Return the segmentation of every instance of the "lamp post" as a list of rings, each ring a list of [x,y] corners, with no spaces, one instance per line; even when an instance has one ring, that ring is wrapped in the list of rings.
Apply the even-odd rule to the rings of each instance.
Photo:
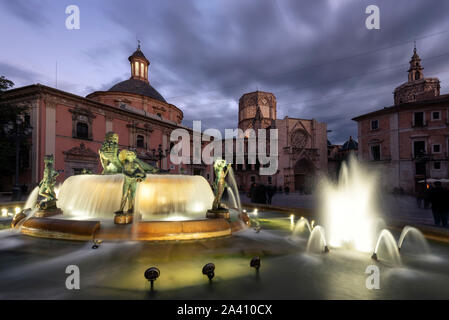
[[[11,135],[15,142],[15,149],[16,153],[15,160],[15,177],[14,186],[12,192],[12,201],[20,201],[21,197],[21,189],[19,185],[19,182],[20,144],[23,139],[28,138],[32,131],[32,127],[30,127],[28,123],[24,122],[22,118],[18,117],[15,122],[10,121],[6,127],[7,133]]]
[[[163,151],[162,146],[163,145],[159,144],[158,149],[154,149],[152,150],[153,154],[154,157],[158,159],[159,163],[159,168],[162,169],[162,159],[166,157],[169,151],[168,149],[164,150]],[[156,156],[156,152],[157,150],[157,155]]]

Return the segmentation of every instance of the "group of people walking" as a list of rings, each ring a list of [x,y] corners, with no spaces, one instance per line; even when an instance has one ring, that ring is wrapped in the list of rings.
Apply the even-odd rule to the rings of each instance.
[[[433,186],[427,186],[426,191],[422,194],[418,194],[417,199],[418,206],[421,207],[424,202],[424,208],[428,209],[430,205],[432,212],[433,216],[435,225],[441,225],[444,227],[448,227],[449,207],[449,189],[442,186],[441,181],[436,181]]]
[[[256,182],[251,185],[249,193],[249,197],[250,197],[252,203],[269,204],[271,204],[272,200],[273,197],[276,192],[276,188],[275,187],[270,185],[266,186]]]

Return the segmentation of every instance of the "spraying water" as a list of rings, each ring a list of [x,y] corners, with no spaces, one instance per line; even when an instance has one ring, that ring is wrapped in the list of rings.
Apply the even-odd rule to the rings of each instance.
[[[297,222],[293,230],[293,236],[296,236],[303,233],[305,231],[306,231],[310,234],[312,232],[312,228],[307,218],[301,217]]]
[[[402,231],[399,238],[398,243],[398,247],[400,251],[402,247],[405,239],[411,239],[407,241],[413,242],[412,243],[414,248],[418,248],[419,249],[421,254],[429,254],[430,252],[429,246],[426,239],[425,238],[421,231],[414,227],[409,226],[405,226]]]
[[[373,256],[378,257],[378,252],[381,245],[382,243],[386,249],[386,254],[385,258],[387,261],[391,261],[395,265],[401,265],[401,259],[396,241],[390,231],[386,229],[383,229],[380,233],[375,247]]]
[[[325,237],[324,230],[321,226],[317,225],[313,229],[309,237],[307,245],[307,252],[318,253],[319,253],[323,252],[327,250],[327,245]]]
[[[144,181],[138,184],[135,201],[135,211],[141,214],[144,220],[172,220],[204,219],[206,211],[211,208],[214,197],[208,182],[202,176],[168,175],[149,175]],[[115,175],[82,175],[72,176],[65,180],[59,191],[57,204],[58,208],[62,209],[65,215],[70,215],[80,219],[113,218],[115,211],[119,209],[122,192],[123,180],[123,174]]]
[[[359,251],[368,252],[372,251],[375,234],[375,219],[377,212],[374,199],[374,195],[376,186],[376,177],[366,172],[353,156],[349,162],[349,167],[344,162],[342,165],[339,179],[337,185],[327,180],[322,183],[322,195],[324,206],[325,223],[329,238],[329,244],[333,247],[349,246]]]
[[[239,194],[238,188],[235,177],[232,167],[230,167],[227,176],[228,192],[230,192],[231,197],[233,197],[236,205],[236,210],[237,208],[240,214],[242,211],[241,202]]]

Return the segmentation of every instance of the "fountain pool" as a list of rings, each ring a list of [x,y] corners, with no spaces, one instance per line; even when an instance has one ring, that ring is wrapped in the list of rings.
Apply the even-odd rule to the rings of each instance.
[[[446,270],[449,260],[449,246],[429,240],[429,252],[411,253],[401,250],[402,265],[397,266],[389,262],[385,251],[380,247],[378,261],[372,260],[369,254],[344,248],[332,248],[328,254],[307,251],[307,234],[292,235],[289,215],[282,216],[278,213],[259,211],[259,222],[262,228],[258,234],[250,228],[228,237],[205,240],[150,242],[129,241],[117,242],[103,242],[96,251],[91,249],[92,243],[25,237],[11,230],[0,231],[0,283],[0,299],[99,299],[103,298],[120,299],[410,299],[422,298],[437,299],[449,298],[449,275]],[[65,268],[72,263],[80,268],[81,290],[71,290],[65,289]],[[367,275],[364,270],[372,264],[380,268],[380,290],[368,290],[365,285]],[[143,273],[152,265],[160,269],[160,276],[154,285],[154,291],[150,291],[150,286]],[[202,273],[203,266],[210,262],[215,264],[215,276],[211,284]],[[260,256],[261,266],[258,273],[249,264],[254,256]],[[400,231],[392,231],[394,239],[399,241]],[[410,244],[408,235],[403,241],[403,248]]]

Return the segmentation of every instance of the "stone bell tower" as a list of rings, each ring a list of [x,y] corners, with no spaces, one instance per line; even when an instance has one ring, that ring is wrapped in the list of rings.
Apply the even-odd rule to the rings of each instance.
[[[423,71],[424,68],[421,65],[421,60],[418,54],[415,46],[410,62],[409,60],[410,66],[408,73],[408,81],[398,87],[394,91],[394,99],[395,105],[434,98],[440,95],[440,82],[438,78],[424,78]]]
[[[239,100],[239,111],[238,128],[244,131],[249,128],[258,129],[274,127],[276,118],[276,97],[272,93],[257,91],[244,94]]]

